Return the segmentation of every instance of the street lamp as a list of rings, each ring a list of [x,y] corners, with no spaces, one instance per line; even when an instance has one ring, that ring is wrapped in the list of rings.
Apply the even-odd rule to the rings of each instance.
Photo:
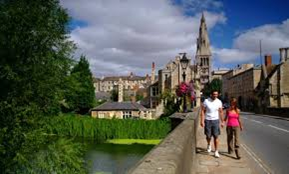
[[[189,63],[189,59],[187,59],[186,54],[187,53],[179,53],[182,54],[182,58],[180,60],[181,65],[183,72],[182,77],[183,75],[183,80],[185,83],[186,73],[185,72]]]
[[[182,77],[183,75],[183,81],[185,84],[186,78],[186,74],[185,72],[189,63],[189,59],[186,57],[186,53],[179,53],[182,55],[182,59],[181,57],[180,62],[183,72]],[[183,108],[183,112],[187,112],[186,99],[186,95],[184,95],[184,101]]]

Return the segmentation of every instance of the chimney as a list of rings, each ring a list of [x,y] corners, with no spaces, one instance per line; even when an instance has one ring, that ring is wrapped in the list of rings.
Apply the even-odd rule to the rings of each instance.
[[[280,51],[280,60],[281,64],[283,62],[285,62],[285,55],[286,51],[285,53],[285,48],[281,48],[279,49]]]
[[[285,47],[286,52],[285,56],[286,54],[285,59],[288,60],[289,58],[289,47],[287,47],[286,49]]]
[[[121,78],[120,77],[118,84],[118,102],[123,102],[123,83]]]
[[[265,66],[267,67],[272,65],[272,56],[270,54],[266,54],[265,57]]]
[[[152,66],[151,79],[151,83],[154,83],[155,81],[155,64],[156,63],[152,62]]]

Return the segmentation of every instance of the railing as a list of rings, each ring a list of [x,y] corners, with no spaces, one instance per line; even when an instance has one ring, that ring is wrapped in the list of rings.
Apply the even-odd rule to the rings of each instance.
[[[190,174],[194,173],[196,153],[196,147],[197,141],[196,137],[197,127],[200,109],[196,108],[194,112],[184,113],[176,113],[171,116],[173,122],[177,120],[183,120],[161,143],[154,148],[140,161],[133,168],[128,171],[129,174]]]

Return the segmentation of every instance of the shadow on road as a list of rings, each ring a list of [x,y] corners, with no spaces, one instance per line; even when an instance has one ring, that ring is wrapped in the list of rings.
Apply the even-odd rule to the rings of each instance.
[[[227,158],[237,159],[237,158],[230,155],[226,152],[221,152],[219,153],[223,156],[229,157]]]

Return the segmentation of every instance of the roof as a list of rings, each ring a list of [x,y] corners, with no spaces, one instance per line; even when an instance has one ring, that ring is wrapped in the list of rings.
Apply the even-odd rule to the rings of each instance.
[[[124,110],[128,111],[143,111],[148,109],[145,107],[135,102],[107,102],[95,108],[91,109],[91,111],[114,111],[118,110],[120,111]]]
[[[212,74],[221,75],[225,74],[229,71],[231,70],[214,70],[213,69]]]
[[[146,78],[147,77],[135,76],[112,76],[108,77],[103,77],[105,78],[101,81],[117,81],[121,78],[123,80],[127,80],[131,81],[136,80],[145,80]]]
[[[239,73],[234,75],[231,77],[228,78],[231,79],[244,74],[250,72],[248,71],[260,70],[261,71],[262,70],[260,66],[254,66],[254,67],[247,69]]]
[[[95,93],[96,100],[97,99],[109,99],[110,97],[110,93],[102,91],[99,91]]]
[[[93,82],[97,82],[101,80],[100,78],[93,77]]]
[[[158,82],[160,81],[156,81],[149,86],[158,86]]]

